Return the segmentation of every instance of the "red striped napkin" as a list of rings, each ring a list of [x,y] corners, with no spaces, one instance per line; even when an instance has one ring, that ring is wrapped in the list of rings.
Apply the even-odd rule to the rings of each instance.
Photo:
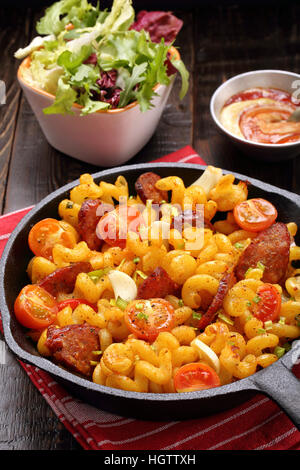
[[[300,449],[300,433],[286,415],[272,400],[261,394],[256,395],[253,399],[228,411],[216,414],[208,417],[180,422],[176,421],[160,422],[140,421],[115,415],[93,407],[72,396],[47,373],[33,366],[20,362],[29,377],[51,407],[60,420],[86,450],[201,450],[205,449],[236,450],[271,449],[275,450]],[[27,208],[1,217],[0,232],[0,254],[10,234],[16,225],[31,208]],[[191,147],[186,147],[156,161],[182,162],[206,164]]]

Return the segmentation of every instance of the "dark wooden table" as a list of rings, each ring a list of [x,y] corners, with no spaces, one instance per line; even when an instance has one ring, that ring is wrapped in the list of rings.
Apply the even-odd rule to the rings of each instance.
[[[156,132],[150,142],[129,163],[146,162],[190,144],[210,164],[251,176],[298,193],[300,189],[300,159],[270,164],[252,160],[242,154],[228,141],[217,133],[209,113],[209,101],[214,90],[226,79],[236,74],[257,69],[283,69],[300,73],[300,5],[298,1],[287,1],[281,5],[274,2],[212,2],[176,12],[185,22],[177,41],[181,54],[191,73],[189,93],[181,103],[178,99],[179,80],[177,80]],[[21,92],[16,79],[16,72],[19,64],[13,57],[14,50],[26,45],[35,34],[35,23],[41,12],[41,7],[23,8],[0,7],[0,43],[1,57],[0,80],[5,80],[7,92],[7,103],[0,107],[0,203],[3,214],[34,204],[58,187],[79,177],[81,173],[99,171],[99,167],[88,165],[59,153],[47,143],[29,106]],[[6,364],[0,365],[0,449],[79,450],[80,446],[60,422],[14,358],[8,351]]]

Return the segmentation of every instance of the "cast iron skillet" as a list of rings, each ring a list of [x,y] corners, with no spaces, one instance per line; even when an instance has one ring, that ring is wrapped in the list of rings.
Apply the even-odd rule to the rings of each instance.
[[[97,407],[120,415],[155,420],[167,420],[193,418],[218,412],[232,407],[252,397],[258,392],[264,393],[274,399],[285,411],[296,425],[300,428],[300,383],[291,371],[293,364],[299,360],[300,352],[300,341],[294,341],[294,347],[278,361],[266,369],[260,371],[249,377],[221,387],[196,392],[176,394],[160,394],[129,392],[97,385],[56,365],[46,358],[40,356],[32,342],[26,338],[23,328],[16,321],[13,310],[14,301],[22,287],[28,283],[26,269],[28,262],[32,255],[28,247],[27,238],[30,228],[41,219],[48,217],[58,218],[57,210],[59,202],[68,196],[70,189],[78,184],[78,180],[57,190],[44,199],[22,219],[12,234],[5,248],[0,265],[0,306],[2,314],[5,339],[9,347],[21,360],[34,365],[48,372],[72,393],[83,400]],[[110,169],[93,175],[97,183],[101,179],[113,183],[119,174],[124,175],[134,193],[134,183],[140,174],[147,171],[154,171],[162,176],[176,175],[181,177],[187,186],[196,180],[203,171],[205,167],[199,165],[164,163],[142,164]],[[247,180],[251,183],[249,190],[249,197],[260,197],[268,199],[275,205],[279,213],[278,220],[284,222],[295,221],[300,227],[300,196],[235,173],[236,179]]]

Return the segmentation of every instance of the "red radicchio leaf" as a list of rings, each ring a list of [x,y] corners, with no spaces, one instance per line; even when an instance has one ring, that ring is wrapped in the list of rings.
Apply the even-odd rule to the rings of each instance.
[[[160,11],[149,11],[142,10],[138,14],[135,22],[131,25],[130,29],[133,29],[139,31],[143,29],[149,32],[152,41],[158,43],[164,38],[166,44],[169,44],[173,42],[183,25],[183,21],[179,19],[170,12]]]
[[[96,65],[97,63],[97,57],[96,53],[92,53],[83,63],[85,64],[89,64]]]

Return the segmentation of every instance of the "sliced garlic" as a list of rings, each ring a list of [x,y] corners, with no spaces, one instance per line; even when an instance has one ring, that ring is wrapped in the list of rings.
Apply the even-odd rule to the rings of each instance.
[[[202,187],[206,195],[207,196],[208,196],[210,192],[217,184],[221,178],[222,176],[222,169],[211,166],[207,166],[207,167],[203,173],[191,186],[193,186],[198,185]]]
[[[127,274],[117,270],[111,270],[107,275],[111,283],[114,293],[116,299],[119,297],[124,300],[128,302],[134,300],[137,295],[137,288],[136,284],[132,278]]]
[[[218,374],[220,371],[220,362],[218,357],[212,349],[203,342],[197,338],[195,338],[191,343],[192,347],[197,350],[200,359],[207,361],[215,370]]]

